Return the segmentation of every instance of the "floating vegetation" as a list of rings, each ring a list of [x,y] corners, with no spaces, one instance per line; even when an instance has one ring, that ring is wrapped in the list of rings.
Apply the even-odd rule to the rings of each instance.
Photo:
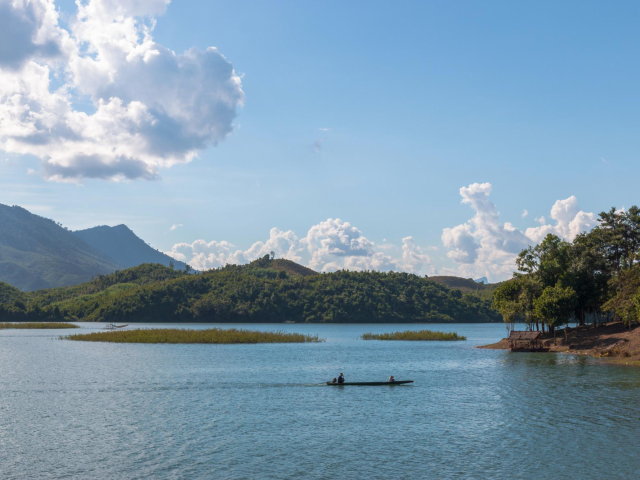
[[[466,336],[461,336],[454,332],[441,332],[426,330],[422,330],[418,331],[406,331],[380,334],[368,333],[363,334],[361,338],[364,340],[396,340],[419,341],[445,341],[466,340]]]
[[[113,331],[71,335],[63,338],[73,340],[123,343],[164,343],[179,344],[183,343],[200,344],[217,344],[292,343],[320,342],[325,341],[317,336],[280,332],[265,332],[234,329],[219,329],[215,328],[203,330],[173,329],[145,329]]]
[[[51,322],[24,322],[8,323],[0,323],[0,329],[55,329],[74,328],[78,328],[78,326],[74,324],[69,323]]]

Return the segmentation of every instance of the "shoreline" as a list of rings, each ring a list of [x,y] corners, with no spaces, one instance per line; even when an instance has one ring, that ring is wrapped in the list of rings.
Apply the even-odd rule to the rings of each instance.
[[[549,353],[562,353],[588,356],[599,359],[611,364],[635,366],[640,366],[640,326],[629,328],[625,327],[621,322],[610,322],[597,327],[589,326],[575,327],[556,331],[555,338],[547,334],[542,338],[542,343]],[[509,350],[508,340],[504,338],[495,343],[476,347],[475,348]]]

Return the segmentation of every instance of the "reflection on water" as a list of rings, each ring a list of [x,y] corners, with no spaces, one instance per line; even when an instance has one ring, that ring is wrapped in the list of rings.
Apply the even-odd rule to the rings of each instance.
[[[637,437],[640,426],[640,369],[605,365],[587,357],[474,349],[474,345],[494,342],[504,335],[504,326],[471,324],[427,326],[442,331],[455,331],[468,337],[467,342],[387,342],[359,340],[360,333],[422,328],[415,325],[294,325],[244,326],[251,329],[292,331],[319,335],[328,341],[318,344],[218,345],[139,345],[88,343],[58,340],[59,331],[2,331],[0,337],[0,476],[4,479],[43,478],[79,478],[364,479],[516,479],[635,478],[640,465]],[[409,386],[328,388],[322,384],[342,370],[350,381],[385,380],[389,375],[416,380]]]

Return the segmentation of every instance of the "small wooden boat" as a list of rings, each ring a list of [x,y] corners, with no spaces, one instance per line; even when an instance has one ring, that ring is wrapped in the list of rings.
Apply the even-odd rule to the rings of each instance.
[[[369,382],[352,382],[338,383],[334,383],[330,381],[326,382],[327,385],[332,386],[372,386],[395,385],[400,385],[404,384],[413,383],[413,380],[397,380],[393,381],[389,381]]]
[[[120,324],[110,323],[105,326],[105,329],[112,330],[120,328],[123,328],[128,326],[128,324]]]

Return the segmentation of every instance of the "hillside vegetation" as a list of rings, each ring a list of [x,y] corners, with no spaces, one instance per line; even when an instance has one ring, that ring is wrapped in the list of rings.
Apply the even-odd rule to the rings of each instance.
[[[144,265],[97,278],[90,282],[76,286],[25,293],[25,298],[0,305],[0,318],[7,320],[49,320],[124,322],[356,322],[476,322],[500,321],[499,315],[491,309],[487,301],[443,286],[419,276],[403,273],[357,272],[342,271],[320,275],[291,261],[271,259],[267,256],[248,265],[240,266],[233,265],[202,273],[190,274],[158,265]]]

